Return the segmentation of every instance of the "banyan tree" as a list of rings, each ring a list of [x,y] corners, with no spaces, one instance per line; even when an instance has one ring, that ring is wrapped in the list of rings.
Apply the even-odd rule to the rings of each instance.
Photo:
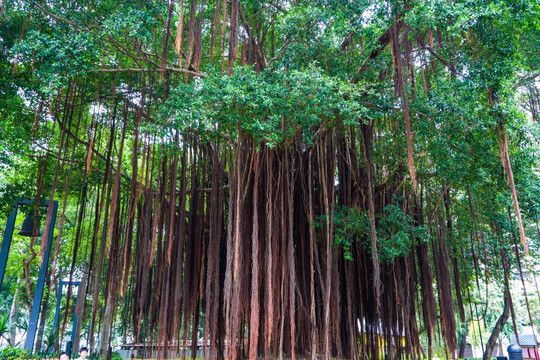
[[[491,348],[511,315],[513,332],[518,332],[509,281],[534,261],[540,205],[538,174],[531,170],[538,165],[538,49],[540,9],[536,2],[328,1],[191,0],[147,1],[3,1],[0,9],[1,158],[6,173],[0,177],[2,207],[7,208],[17,198],[55,199],[60,205],[48,283],[52,287],[61,279],[80,280],[76,312],[84,324],[89,347],[104,356],[117,341],[146,345],[158,358],[195,356],[198,347],[205,347],[204,358],[284,358],[411,359],[430,358],[437,349],[451,359],[463,354],[468,327],[480,325],[477,296],[485,310],[492,305],[488,281],[501,283],[505,301],[485,349]],[[534,290],[524,293],[530,322],[534,323],[528,300]],[[67,311],[55,335],[66,332]],[[42,214],[44,227],[50,226],[50,213]],[[76,302],[70,289],[66,303]]]

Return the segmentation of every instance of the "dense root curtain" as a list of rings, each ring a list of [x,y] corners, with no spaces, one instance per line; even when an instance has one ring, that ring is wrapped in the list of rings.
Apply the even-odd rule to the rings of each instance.
[[[203,339],[209,348],[205,358],[222,357],[229,359],[266,357],[271,358],[306,356],[329,358],[366,356],[371,358],[386,354],[396,358],[409,354],[414,357],[422,355],[419,339],[417,301],[433,304],[433,291],[431,287],[431,266],[426,257],[425,244],[392,262],[380,262],[374,234],[364,234],[348,249],[353,260],[346,260],[342,248],[334,244],[334,217],[339,207],[356,208],[370,215],[372,230],[377,233],[378,212],[389,198],[376,193],[370,180],[369,156],[371,129],[367,126],[360,128],[363,145],[360,151],[355,145],[354,132],[326,129],[312,146],[292,144],[287,148],[275,149],[257,145],[249,135],[241,134],[234,147],[226,149],[215,143],[202,144],[188,137],[176,143],[184,146],[178,154],[160,159],[149,154],[148,168],[159,168],[161,175],[154,193],[144,189],[136,209],[136,219],[140,227],[135,237],[131,275],[133,328],[139,341],[155,341],[162,346],[156,350],[159,357],[196,355],[197,339]],[[435,321],[433,311],[428,305],[423,322],[432,334]],[[114,251],[123,253],[127,239],[118,234]],[[123,267],[118,264],[113,269],[119,282]],[[406,347],[398,346],[400,334],[406,334]],[[108,291],[110,304],[118,300],[116,292]],[[113,224],[111,234],[117,234]]]

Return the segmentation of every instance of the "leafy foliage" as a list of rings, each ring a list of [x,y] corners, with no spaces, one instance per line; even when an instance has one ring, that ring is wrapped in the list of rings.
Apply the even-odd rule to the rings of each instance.
[[[162,116],[167,121],[173,120],[172,128],[181,132],[196,134],[207,140],[226,139],[237,139],[239,131],[249,134],[259,143],[272,147],[281,147],[290,143],[299,134],[308,146],[312,144],[321,125],[333,126],[336,118],[346,118],[346,125],[354,125],[366,110],[361,101],[361,94],[358,88],[325,75],[317,68],[312,66],[303,71],[277,72],[269,69],[258,75],[252,68],[239,69],[233,76],[211,76],[176,87],[169,98]],[[168,128],[161,125],[162,132]]]

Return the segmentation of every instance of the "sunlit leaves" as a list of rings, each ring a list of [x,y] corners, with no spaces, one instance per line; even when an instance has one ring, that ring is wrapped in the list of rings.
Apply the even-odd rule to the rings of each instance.
[[[177,128],[184,132],[193,132],[209,138],[235,138],[240,130],[249,134],[260,143],[273,147],[285,145],[298,135],[302,136],[306,144],[311,144],[316,138],[318,129],[324,125],[331,126],[339,118],[345,118],[349,124],[355,124],[365,110],[361,102],[358,88],[325,75],[317,68],[311,67],[304,71],[265,72],[258,74],[249,68],[238,69],[233,76],[213,76],[198,80],[190,84],[177,86],[167,104],[163,126]]]
[[[78,74],[85,73],[89,70],[93,69],[94,65],[99,59],[97,47],[98,40],[92,34],[84,33],[80,33],[65,35],[50,35],[43,32],[33,31],[28,34],[26,38],[13,49],[13,53],[17,60],[25,64],[29,64],[34,68],[33,72],[44,85],[42,89],[45,93],[52,93],[71,78]]]

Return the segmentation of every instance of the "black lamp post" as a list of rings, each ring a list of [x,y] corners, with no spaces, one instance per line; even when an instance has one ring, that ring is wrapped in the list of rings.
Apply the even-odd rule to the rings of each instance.
[[[45,283],[45,278],[47,270],[58,207],[58,202],[53,200],[53,208],[51,222],[48,230],[46,247],[41,267],[39,271],[36,285],[28,329],[25,344],[25,350],[32,354],[42,300]],[[0,251],[0,290],[1,290],[10,247],[16,218],[19,205],[30,205],[34,203],[34,200],[29,200],[25,199],[17,201],[12,212],[8,218]],[[27,217],[24,221],[20,234],[26,236],[35,236],[39,234],[34,232],[34,226],[32,218]],[[49,201],[44,200],[38,205],[41,207],[49,207]]]

